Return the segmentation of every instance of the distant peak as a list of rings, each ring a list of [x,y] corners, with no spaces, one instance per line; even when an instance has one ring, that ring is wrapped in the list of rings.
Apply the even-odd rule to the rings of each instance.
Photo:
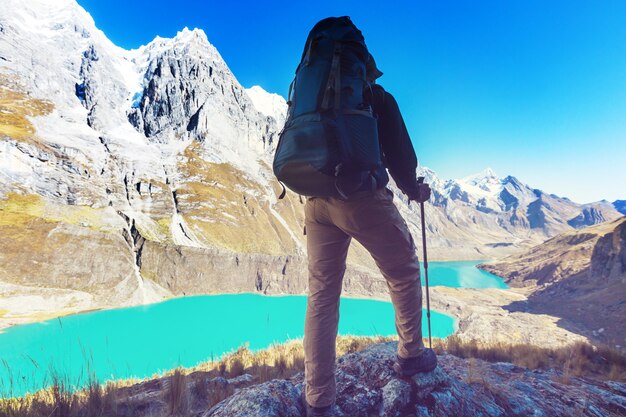
[[[262,87],[258,85],[255,85],[249,88],[245,88],[245,91],[250,95],[266,97],[269,99],[274,101],[280,105],[286,105],[286,101],[283,96],[279,94],[270,92],[266,90]]]
[[[147,48],[148,50],[153,49],[159,49],[163,47],[170,47],[175,45],[184,46],[192,44],[208,45],[212,47],[211,43],[209,42],[205,32],[201,29],[197,28],[191,29],[185,26],[182,30],[178,31],[174,37],[170,38],[165,38],[157,35],[153,40],[144,47],[140,47],[139,49]]]
[[[188,27],[184,27],[182,30],[178,31],[174,37],[170,39],[165,39],[165,41],[169,41],[175,45],[181,45],[185,46],[190,45],[198,45],[203,46],[208,45],[212,46],[208,40],[206,34],[203,30],[198,28],[190,29]]]
[[[267,91],[260,86],[258,85],[253,85],[253,86],[247,89],[247,90],[255,92],[263,93],[267,93],[270,94]]]
[[[246,91],[252,92],[254,93],[265,94],[273,96],[281,96],[277,94],[269,92],[260,86],[258,85],[253,85],[252,87],[248,88],[246,88]]]
[[[480,172],[476,174],[463,178],[463,181],[470,183],[474,183],[475,184],[483,182],[491,182],[498,179],[497,175],[492,168],[488,167]]]
[[[420,176],[437,177],[435,171],[424,165],[418,165],[418,172]]]
[[[517,184],[521,184],[521,183],[515,176],[509,175],[508,175],[501,181],[505,184],[510,183]]]
[[[284,98],[278,94],[268,92],[257,84],[244,90],[253,103],[256,109],[264,115],[273,117],[277,120],[283,120],[286,113],[286,102]]]
[[[174,39],[187,40],[196,38],[200,40],[208,42],[208,39],[205,32],[199,28],[195,28],[190,30],[188,27],[184,27],[181,31],[178,31]]]
[[[482,177],[489,178],[497,178],[497,176],[493,169],[489,167],[485,168],[480,174]]]

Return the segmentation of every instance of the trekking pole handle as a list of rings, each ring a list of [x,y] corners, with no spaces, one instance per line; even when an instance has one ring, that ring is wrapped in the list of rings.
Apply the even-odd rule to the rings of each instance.
[[[426,179],[422,176],[417,178],[417,184],[420,185],[424,183],[424,179]],[[411,204],[411,199],[409,198],[407,202],[407,204],[410,208]]]

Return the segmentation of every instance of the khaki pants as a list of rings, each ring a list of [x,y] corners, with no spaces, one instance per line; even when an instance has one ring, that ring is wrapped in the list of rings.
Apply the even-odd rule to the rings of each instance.
[[[395,323],[399,338],[398,353],[403,358],[418,356],[423,348],[421,323],[422,311],[422,299],[419,264],[414,243],[406,224],[393,203],[393,194],[386,187],[375,191],[360,192],[346,200],[316,197],[308,199],[305,208],[305,220],[307,237],[309,280],[309,295],[306,315],[304,344],[305,362],[306,401],[312,406],[321,407],[334,403],[336,394],[334,371],[335,367],[335,347],[339,316],[339,303],[348,250],[352,237],[361,243],[371,254],[387,282],[395,312]]]

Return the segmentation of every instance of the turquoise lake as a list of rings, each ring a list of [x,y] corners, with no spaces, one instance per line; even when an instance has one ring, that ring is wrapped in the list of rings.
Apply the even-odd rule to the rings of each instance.
[[[273,344],[303,337],[303,326],[306,303],[305,296],[263,296],[251,294],[184,297],[149,305],[79,314],[37,323],[12,327],[0,334],[0,397],[15,396],[47,386],[51,374],[57,373],[67,379],[71,385],[81,386],[86,383],[88,373],[94,373],[100,381],[133,377],[141,378],[180,366],[189,367],[205,361],[218,358],[246,344],[253,350],[263,349]],[[390,303],[372,300],[341,298],[339,333],[345,335],[395,335],[393,307]],[[429,266],[429,284],[471,288],[506,287],[501,279],[475,268],[476,262],[431,262]],[[446,337],[455,331],[455,323],[451,317],[432,311],[433,337]],[[424,337],[428,334],[424,314]]]
[[[506,288],[508,287],[502,278],[477,268],[476,267],[481,261],[451,261],[447,262],[428,262],[429,286],[442,286],[460,288]],[[422,285],[425,286],[425,275],[422,263],[421,273],[422,271]]]

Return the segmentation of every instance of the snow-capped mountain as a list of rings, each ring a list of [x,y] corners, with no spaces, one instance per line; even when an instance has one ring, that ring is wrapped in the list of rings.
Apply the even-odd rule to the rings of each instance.
[[[134,51],[116,47],[97,27],[90,15],[73,0],[4,0],[0,18],[0,227],[0,286],[21,297],[40,296],[42,286],[53,292],[43,309],[61,311],[145,302],[179,294],[237,291],[301,292],[305,289],[302,199],[290,193],[281,202],[275,198],[280,188],[270,169],[278,133],[285,120],[286,102],[257,86],[245,90],[201,29],[184,29],[171,39],[158,38]],[[483,259],[514,252],[566,230],[619,216],[609,203],[584,206],[528,187],[513,177],[499,178],[490,170],[461,180],[442,180],[425,167],[421,171],[433,188],[433,199],[426,209],[432,259]],[[345,282],[356,292],[370,292],[374,266],[363,248],[357,245],[348,257],[353,269]],[[415,205],[408,206],[393,184],[399,207],[416,237],[420,219]],[[14,300],[10,312],[20,304]]]
[[[268,165],[283,115],[269,116],[257,111],[251,99],[201,30],[182,30],[174,39],[159,39],[130,52],[114,45],[96,27],[91,17],[73,0],[4,1],[0,19],[0,68],[3,120],[0,130],[0,207],[2,211],[0,280],[27,293],[30,285],[68,289],[76,306],[146,302],[171,293],[170,286],[151,278],[148,242],[191,248],[218,248],[235,253],[301,253],[302,244],[293,231],[300,229],[300,212],[290,208],[292,197],[278,207],[271,189],[274,180]]]
[[[440,189],[436,189],[434,204],[445,207],[454,201],[466,207],[470,207],[482,213],[490,214],[503,217],[499,223],[502,228],[511,231],[518,227],[543,232],[547,238],[571,227],[580,228],[599,223],[615,218],[618,214],[613,206],[609,203],[604,201],[581,205],[552,194],[547,194],[538,189],[534,189],[523,183],[513,176],[499,178],[492,169],[488,168],[481,173],[458,180],[447,180]]]
[[[269,93],[259,86],[256,85],[245,90],[257,110],[268,117],[274,118],[280,126],[284,125],[287,112],[287,105],[283,97],[274,93]]]

